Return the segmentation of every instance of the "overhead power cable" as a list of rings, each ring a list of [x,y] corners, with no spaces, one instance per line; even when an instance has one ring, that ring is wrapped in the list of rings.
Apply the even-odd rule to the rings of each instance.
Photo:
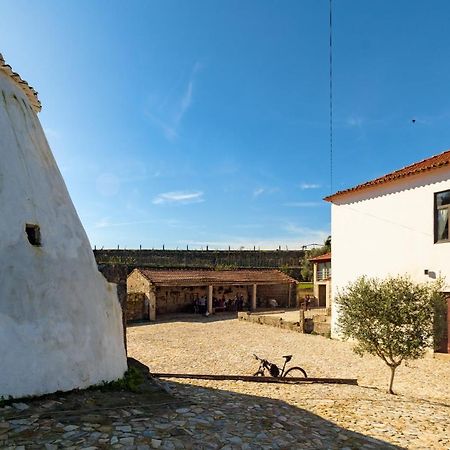
[[[332,30],[333,32],[332,24],[332,0],[329,0],[329,129],[330,151],[330,188],[332,194],[333,192],[333,53]]]

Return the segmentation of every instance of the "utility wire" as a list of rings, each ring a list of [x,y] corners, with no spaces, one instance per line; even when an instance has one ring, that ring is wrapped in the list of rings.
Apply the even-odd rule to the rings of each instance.
[[[333,193],[333,74],[332,70],[333,68],[332,61],[333,63],[332,40],[332,0],[329,0],[329,110],[330,146],[330,185],[331,193]]]
[[[332,29],[332,0],[329,0],[329,128],[330,136],[329,134],[330,144],[330,183],[331,195],[333,192],[333,70],[332,72],[333,67],[332,62],[333,64]]]

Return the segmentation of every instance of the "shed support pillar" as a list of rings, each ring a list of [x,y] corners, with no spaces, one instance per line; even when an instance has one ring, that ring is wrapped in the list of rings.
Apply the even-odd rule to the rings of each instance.
[[[257,285],[253,283],[252,296],[251,310],[254,311],[256,310],[257,304],[256,300],[257,298]]]
[[[208,299],[207,308],[208,314],[212,314],[213,312],[213,287],[211,284],[208,288]]]
[[[149,313],[149,321],[156,321],[156,296],[154,291],[152,289],[149,293],[148,299],[149,305],[148,303]]]

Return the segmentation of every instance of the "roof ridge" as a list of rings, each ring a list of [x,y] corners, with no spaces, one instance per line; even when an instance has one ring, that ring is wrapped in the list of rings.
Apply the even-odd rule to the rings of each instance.
[[[5,62],[3,55],[0,52],[0,69],[8,75],[18,84],[21,89],[25,94],[29,100],[31,105],[35,112],[40,112],[42,108],[41,102],[38,97],[38,92],[30,85],[24,80],[21,77],[18,73],[14,72],[11,66]]]

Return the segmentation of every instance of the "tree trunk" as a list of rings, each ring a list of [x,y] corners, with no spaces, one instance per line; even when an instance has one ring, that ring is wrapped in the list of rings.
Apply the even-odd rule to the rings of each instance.
[[[393,383],[394,379],[395,371],[397,367],[398,366],[390,366],[391,371],[391,375],[390,379],[389,388],[388,392],[391,394],[394,394],[393,387]]]

